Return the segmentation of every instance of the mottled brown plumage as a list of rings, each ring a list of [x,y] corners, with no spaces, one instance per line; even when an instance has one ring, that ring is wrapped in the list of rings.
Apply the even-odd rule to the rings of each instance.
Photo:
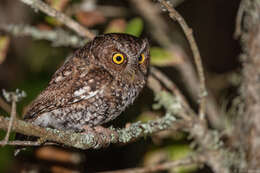
[[[140,39],[136,37],[125,34],[107,34],[96,37],[93,41],[88,43],[82,48],[76,51],[72,57],[67,61],[56,71],[46,89],[33,101],[25,115],[25,120],[37,125],[44,127],[49,127],[66,130],[82,130],[84,125],[91,126],[95,126],[100,125],[114,119],[129,105],[133,102],[143,88],[147,79],[149,63],[149,46],[146,39]]]

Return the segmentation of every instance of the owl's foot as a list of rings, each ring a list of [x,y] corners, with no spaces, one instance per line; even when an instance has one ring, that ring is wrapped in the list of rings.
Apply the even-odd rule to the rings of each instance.
[[[102,134],[103,138],[104,137],[103,139],[105,140],[105,144],[109,144],[112,137],[113,138],[118,138],[118,135],[116,131],[106,128],[105,128],[101,126],[97,126],[93,127],[86,125],[84,126],[83,127],[84,131],[81,133],[90,133],[88,132],[93,133]]]
[[[83,128],[82,131],[82,133],[95,133],[95,130],[93,126],[85,125],[81,128]]]

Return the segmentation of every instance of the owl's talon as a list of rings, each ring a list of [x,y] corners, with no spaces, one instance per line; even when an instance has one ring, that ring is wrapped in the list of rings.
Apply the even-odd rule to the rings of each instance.
[[[84,129],[83,133],[90,133],[88,132],[92,133],[103,134],[108,137],[110,137],[113,133],[113,135],[117,135],[118,134],[114,131],[108,128],[106,128],[102,126],[97,126],[93,127],[87,125],[83,126],[83,128]]]
[[[83,132],[81,133],[90,133],[88,132],[94,133],[95,131],[95,130],[92,126],[86,125],[84,125],[83,128]]]
[[[93,128],[97,131],[96,132],[104,134],[108,137],[110,137],[113,133],[113,135],[117,135],[118,134],[114,131],[108,128],[105,128],[101,126],[96,126]]]
[[[125,128],[129,128],[130,127],[132,123],[128,123],[130,122],[126,123]]]
[[[107,147],[110,143],[110,141],[113,137],[118,138],[118,136],[117,132],[108,128],[105,128],[101,126],[97,126],[93,128],[96,129],[94,130],[100,134],[103,134],[105,137],[105,142],[104,147]]]

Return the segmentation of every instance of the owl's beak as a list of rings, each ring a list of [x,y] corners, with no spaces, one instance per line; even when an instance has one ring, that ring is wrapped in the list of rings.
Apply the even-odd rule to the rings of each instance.
[[[134,71],[133,71],[131,75],[131,84],[134,80],[135,78],[135,74],[136,75]]]
[[[130,83],[133,83],[136,78],[136,72],[133,70],[131,70],[127,72],[127,78]]]
[[[130,65],[127,71],[128,75],[128,79],[130,83],[132,83],[138,78],[137,74],[138,76],[138,65],[137,64],[139,63],[135,62],[131,62],[134,64],[128,64]]]

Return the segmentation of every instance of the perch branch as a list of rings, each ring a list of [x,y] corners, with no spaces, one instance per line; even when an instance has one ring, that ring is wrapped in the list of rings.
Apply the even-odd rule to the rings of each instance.
[[[180,14],[168,3],[164,0],[158,0],[168,11],[169,12],[169,16],[174,20],[175,20],[179,23],[183,30],[189,43],[194,56],[195,63],[198,71],[198,74],[200,82],[200,107],[199,114],[201,119],[204,119],[205,117],[206,97],[207,93],[205,83],[205,78],[203,70],[203,67],[198,47],[195,40],[193,35],[192,30],[187,24]]]
[[[103,134],[90,131],[85,133],[76,133],[54,129],[47,128],[43,128],[39,127],[27,122],[19,120],[14,120],[12,130],[16,132],[24,134],[30,136],[36,136],[48,141],[56,142],[68,146],[83,149],[87,149],[92,148],[96,149],[107,146],[112,143],[128,143],[139,138],[170,128],[172,126],[178,126],[179,123],[182,124],[181,121],[177,121],[172,115],[168,115],[164,117],[156,120],[150,121],[147,123],[139,123],[141,122],[133,123],[130,127],[123,129],[119,129],[111,131],[112,130],[108,130],[108,135]],[[10,120],[1,116],[0,116],[0,129],[7,130]],[[33,146],[41,144],[40,143],[34,142],[31,143],[28,141],[23,144],[29,145],[32,144]],[[23,141],[14,141],[14,143],[10,142],[6,144],[22,144]],[[178,127],[182,128],[181,126]]]
[[[42,39],[47,40],[53,42],[53,45],[56,46],[68,46],[79,47],[84,45],[87,41],[88,40],[84,40],[76,35],[72,35],[65,31],[61,29],[53,30],[42,30],[38,29],[35,27],[24,25],[2,24],[0,24],[0,30],[6,32],[15,36],[31,36],[33,39],[42,40]]]
[[[73,20],[71,18],[49,6],[47,4],[40,0],[19,0],[22,2],[28,5],[37,10],[39,10],[56,19],[63,24],[74,31],[79,35],[85,38],[86,37],[90,39],[93,39],[95,36],[95,34],[94,34],[84,27],[80,25],[80,24]]]

